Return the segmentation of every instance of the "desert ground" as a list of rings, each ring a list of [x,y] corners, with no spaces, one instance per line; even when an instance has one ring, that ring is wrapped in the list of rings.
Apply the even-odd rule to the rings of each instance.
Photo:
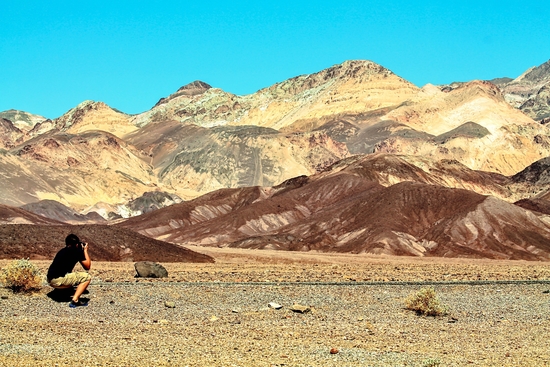
[[[169,273],[168,278],[158,279],[135,278],[133,262],[93,262],[90,272],[94,278],[85,297],[90,300],[87,307],[72,309],[68,307],[68,295],[55,293],[48,285],[34,295],[16,294],[5,288],[0,288],[0,366],[372,366],[550,366],[550,262],[395,257],[207,248],[189,248],[212,256],[217,260],[214,264],[163,263]],[[449,313],[438,317],[421,316],[405,308],[404,300],[411,294],[427,286],[432,286]],[[302,313],[291,310],[294,304],[308,306],[309,312]],[[35,264],[45,271],[50,261],[36,260]],[[270,302],[283,306],[278,309],[270,307]],[[1,260],[0,267],[5,266],[10,260]]]

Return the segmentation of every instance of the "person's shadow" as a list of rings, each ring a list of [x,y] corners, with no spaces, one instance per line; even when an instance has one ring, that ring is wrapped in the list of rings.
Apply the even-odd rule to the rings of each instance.
[[[62,289],[54,288],[49,292],[47,294],[48,297],[54,301],[59,302],[70,302],[75,292],[75,288],[69,287],[71,288],[66,288]],[[83,294],[87,294],[90,292],[86,289]],[[89,301],[88,299],[82,298],[80,299],[83,301]]]

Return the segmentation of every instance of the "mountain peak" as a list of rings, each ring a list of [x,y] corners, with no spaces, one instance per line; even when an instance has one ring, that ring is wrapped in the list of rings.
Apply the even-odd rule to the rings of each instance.
[[[180,88],[173,94],[165,98],[161,98],[155,105],[154,107],[164,104],[173,99],[181,96],[185,96],[190,97],[203,94],[203,93],[212,88],[209,84],[197,80],[185,85]]]
[[[189,95],[193,95],[200,94],[209,89],[212,88],[210,85],[204,82],[196,80],[186,85],[181,87],[176,93],[184,94]]]
[[[525,80],[535,83],[539,83],[544,82],[550,80],[550,59],[548,61],[536,67],[531,68],[527,72],[523,74]]]

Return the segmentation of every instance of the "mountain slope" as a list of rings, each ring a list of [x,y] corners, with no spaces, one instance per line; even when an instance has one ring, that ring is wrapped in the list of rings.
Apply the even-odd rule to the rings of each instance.
[[[3,189],[2,202],[9,205],[17,206],[46,199],[52,199],[79,210],[100,201],[116,203],[137,197],[154,187],[154,180],[150,167],[135,155],[134,148],[112,135],[101,131],[91,131],[76,135],[62,133],[46,134],[28,141],[22,145],[0,155],[0,185]]]
[[[70,233],[75,233],[90,244],[90,256],[93,261],[145,261],[168,262],[193,262],[204,263],[215,262],[210,256],[198,253],[185,248],[146,237],[125,229],[102,225],[81,225],[77,226],[61,225],[19,224],[11,224],[7,225],[0,225],[0,259],[22,258],[41,259],[53,259],[58,250],[64,247],[64,239]]]
[[[139,127],[155,121],[172,120],[208,127],[223,125],[252,125],[273,128],[279,130],[285,127],[287,132],[304,130],[300,128],[291,128],[292,125],[299,125],[307,121],[316,121],[326,116],[344,113],[358,113],[379,108],[398,105],[414,94],[418,88],[379,65],[372,62],[355,60],[342,63],[314,74],[298,76],[246,96],[237,96],[209,86],[203,82],[197,81],[185,86],[170,96],[161,100],[150,110],[133,118],[133,123]]]
[[[186,203],[163,209],[151,214],[129,219],[119,225],[153,237],[176,243],[207,246],[278,249],[283,250],[365,253],[416,256],[437,256],[524,259],[550,259],[550,225],[529,211],[495,198],[477,194],[471,191],[410,182],[402,182],[385,188],[377,183],[349,172],[340,171],[333,174],[311,178],[298,178],[269,189],[252,188],[221,191]]]
[[[507,101],[513,106],[520,109],[533,119],[539,121],[548,120],[550,117],[550,99],[549,95],[550,81],[550,59],[548,61],[536,67],[531,68],[514,80],[499,85],[503,92]]]
[[[23,111],[15,110],[9,110],[0,112],[0,118],[6,119],[11,121],[14,126],[23,131],[27,131],[31,129],[36,125],[48,119],[42,116],[33,114]]]
[[[152,164],[158,177],[159,184],[175,192],[183,198],[191,198],[217,189],[260,185],[270,186],[295,176],[312,174],[350,154],[345,146],[333,140],[320,132],[288,134],[282,134],[273,129],[251,126],[221,126],[210,128],[199,127],[193,124],[183,124],[173,121],[151,123],[126,137],[127,141],[139,149],[144,159]]]

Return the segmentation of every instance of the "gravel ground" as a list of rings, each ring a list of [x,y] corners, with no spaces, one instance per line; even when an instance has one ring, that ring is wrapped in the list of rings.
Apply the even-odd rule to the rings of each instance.
[[[94,263],[92,284],[89,288],[89,306],[70,310],[67,300],[58,299],[49,287],[31,295],[12,294],[8,289],[0,288],[0,366],[271,366],[550,366],[550,282],[545,278],[547,263],[480,264],[452,263],[409,264],[405,261],[357,264],[337,261],[330,263],[302,261],[281,264],[260,259],[254,262],[230,261],[226,258],[215,265],[165,264],[171,277],[161,280],[134,279],[132,263]],[[535,283],[433,284],[442,303],[449,308],[449,315],[437,317],[420,316],[404,308],[404,299],[426,284],[361,283],[373,267],[386,278],[405,281],[486,279],[499,278],[508,271],[516,279],[536,278]],[[311,307],[308,313],[293,312],[290,308],[295,303]],[[271,301],[283,305],[279,310],[267,307]],[[332,283],[301,284],[297,279]],[[39,263],[40,268],[46,268],[49,262]],[[271,283],[253,283],[266,280]],[[329,353],[334,348],[339,352]]]

